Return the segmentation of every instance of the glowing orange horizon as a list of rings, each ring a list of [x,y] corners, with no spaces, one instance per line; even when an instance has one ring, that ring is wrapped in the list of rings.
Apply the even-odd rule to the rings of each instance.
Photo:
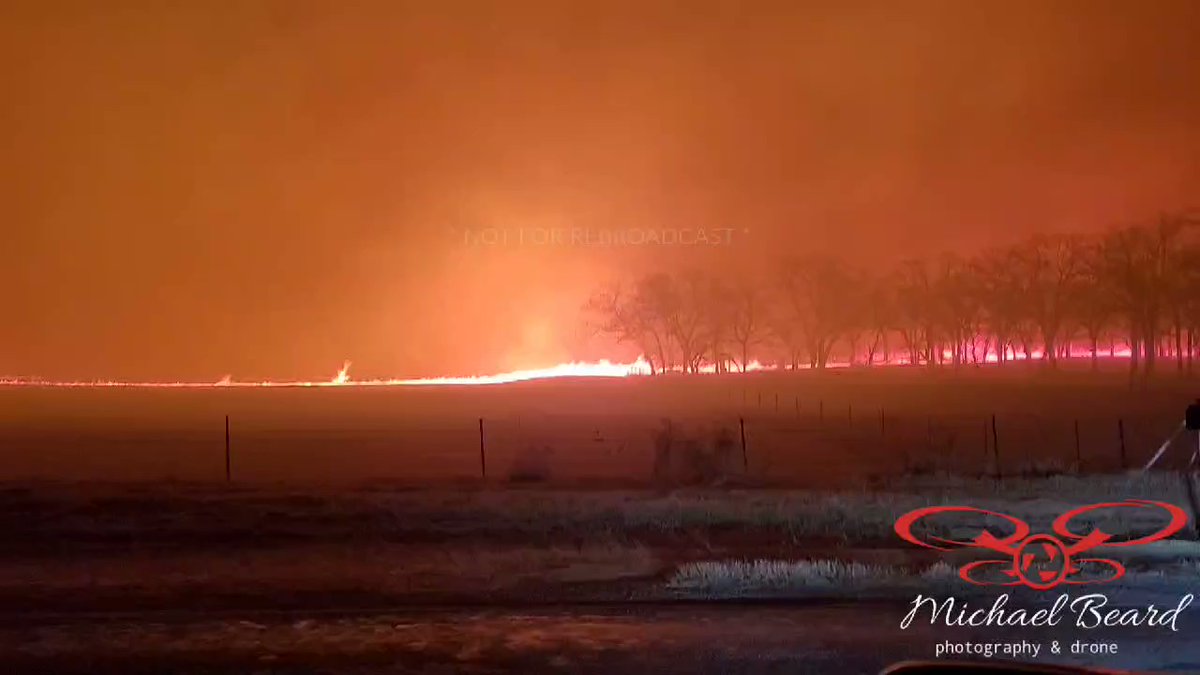
[[[98,380],[94,381],[61,381],[34,379],[0,378],[0,386],[83,387],[177,388],[318,387],[364,386],[470,385],[511,383],[530,380],[567,377],[621,377],[650,373],[650,366],[644,359],[640,358],[632,363],[621,364],[603,360],[596,362],[571,362],[544,368],[520,370],[490,375],[460,376],[447,376],[401,379],[397,378],[356,380],[349,378],[350,361],[346,360],[332,379],[319,381],[238,381],[227,375],[215,382],[166,382]]]
[[[650,364],[643,356],[630,363],[617,363],[604,359],[594,362],[569,362],[543,368],[528,369],[488,375],[448,376],[354,380],[349,375],[351,361],[347,360],[331,379],[318,381],[238,381],[228,374],[215,382],[173,382],[94,380],[61,381],[24,378],[0,378],[0,386],[22,386],[82,388],[236,388],[414,386],[503,384],[541,379],[598,377],[615,378],[651,374]],[[1042,350],[1033,350],[1029,358],[1022,352],[1009,349],[1005,358],[1016,361],[1039,360],[1042,356]],[[780,370],[781,366],[752,360],[746,367],[746,372]],[[906,356],[895,355],[891,362],[875,361],[871,367],[909,365],[912,361]],[[1130,358],[1130,350],[1126,347],[1112,353],[1102,352],[1096,355],[1102,358]],[[826,367],[831,369],[851,367],[851,363],[843,361],[829,362]],[[715,365],[707,364],[700,367],[699,373],[710,374],[718,372]],[[1090,351],[1081,352],[1072,350],[1069,358],[1091,358]],[[998,362],[998,354],[990,352],[983,359],[984,363],[993,364]],[[952,358],[952,352],[946,351],[943,356],[948,360]],[[800,369],[809,369],[808,364],[800,364]],[[728,372],[740,372],[739,368]]]

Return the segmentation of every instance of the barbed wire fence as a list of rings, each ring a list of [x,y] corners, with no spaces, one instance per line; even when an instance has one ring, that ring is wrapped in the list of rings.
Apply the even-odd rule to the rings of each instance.
[[[985,477],[1118,472],[1141,467],[1179,421],[1164,415],[1060,414],[1001,411],[916,413],[909,409],[889,409],[866,400],[807,398],[793,391],[725,391],[715,405],[696,410],[667,409],[635,415],[574,414],[454,415],[445,413],[433,418],[382,417],[362,425],[273,416],[269,421],[234,412],[211,421],[211,429],[185,425],[138,430],[119,427],[13,434],[0,429],[0,447],[6,448],[5,478],[148,480],[217,480],[277,482],[324,480],[426,482],[462,481],[513,484],[588,481],[647,484],[711,482],[736,478],[780,485],[838,484],[870,477],[933,474]],[[1188,460],[1173,453],[1164,457],[1156,468],[1178,471]]]

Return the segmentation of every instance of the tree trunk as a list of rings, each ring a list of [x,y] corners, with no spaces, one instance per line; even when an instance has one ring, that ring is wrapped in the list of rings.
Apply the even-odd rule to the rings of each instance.
[[[1195,342],[1194,341],[1194,328],[1189,327],[1187,331],[1187,359],[1186,372],[1190,375],[1193,371],[1193,359]]]
[[[1155,330],[1147,321],[1142,331],[1143,359],[1143,375],[1147,377],[1151,376],[1153,372],[1159,344],[1158,336]]]
[[[1182,335],[1182,322],[1178,307],[1176,307],[1174,319],[1174,344],[1177,367],[1177,372],[1183,373],[1184,369]]]

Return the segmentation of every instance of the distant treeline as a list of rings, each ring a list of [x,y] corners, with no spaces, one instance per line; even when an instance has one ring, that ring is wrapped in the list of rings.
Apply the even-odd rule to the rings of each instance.
[[[697,270],[677,274],[657,273],[597,289],[585,305],[591,329],[639,348],[654,371],[744,370],[755,361],[779,366],[824,368],[833,361],[864,365],[895,363],[958,366],[1019,358],[1043,360],[1048,368],[1084,345],[1093,362],[1105,352],[1129,356],[1131,373],[1152,374],[1162,359],[1173,359],[1174,370],[1191,372],[1200,324],[1200,214],[1181,213],[1162,216],[1154,223],[1116,229],[1100,235],[1040,235],[1005,248],[987,250],[970,257],[948,254],[932,258],[906,260],[888,271],[858,269],[830,256],[792,256],[781,259],[754,278],[731,278]]]

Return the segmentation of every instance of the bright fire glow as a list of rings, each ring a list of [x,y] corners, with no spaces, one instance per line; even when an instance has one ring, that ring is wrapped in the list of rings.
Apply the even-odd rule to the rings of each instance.
[[[377,379],[355,380],[350,377],[351,361],[347,360],[331,379],[319,381],[237,381],[229,374],[214,382],[58,381],[52,381],[33,378],[0,378],[0,386],[169,388],[260,387],[410,386],[501,384],[541,379],[598,377],[613,378],[651,374],[650,364],[642,357],[631,363],[616,363],[606,360],[595,362],[571,362],[544,368],[522,370],[490,375],[460,376],[402,379]],[[1126,346],[1111,351],[1101,351],[1096,355],[1103,358],[1130,358],[1130,349]],[[875,361],[873,366],[909,365],[908,355],[896,353],[889,362]],[[778,370],[780,366],[753,360],[746,367],[747,371]],[[1010,348],[1006,351],[1006,358],[1015,361],[1028,360],[1023,351]],[[1071,349],[1070,358],[1090,358],[1090,352]],[[844,361],[834,361],[827,364],[827,368],[844,368],[853,365]],[[998,363],[996,352],[990,352],[980,360],[989,363]],[[700,367],[700,373],[716,373],[716,365],[706,364]],[[1028,359],[1039,360],[1043,356],[1040,349],[1033,349]],[[943,356],[948,364],[952,358],[952,352],[946,351]],[[866,359],[860,357],[858,364],[866,365]],[[808,369],[808,364],[800,364],[800,369]],[[731,367],[730,372],[738,372],[740,368]]]
[[[639,358],[636,362],[625,364],[618,364],[603,360],[595,363],[575,362],[556,365],[548,368],[521,370],[501,374],[481,376],[427,378],[402,380],[369,381],[361,384],[431,385],[453,385],[498,384],[539,379],[563,377],[624,377],[630,375],[649,374],[651,366],[643,359]]]
[[[333,379],[331,383],[337,385],[347,384],[349,381],[349,377],[348,373],[352,361],[346,360],[341,368]]]
[[[594,363],[578,362],[566,363],[546,368],[522,370],[492,375],[403,379],[382,379],[352,380],[349,375],[351,362],[347,360],[332,379],[323,381],[236,381],[228,374],[216,382],[145,382],[123,381],[54,381],[18,378],[0,378],[0,386],[85,387],[184,388],[235,387],[296,387],[462,385],[498,384],[550,378],[575,377],[621,377],[650,373],[650,365],[641,357],[636,362],[623,364],[602,360]]]

